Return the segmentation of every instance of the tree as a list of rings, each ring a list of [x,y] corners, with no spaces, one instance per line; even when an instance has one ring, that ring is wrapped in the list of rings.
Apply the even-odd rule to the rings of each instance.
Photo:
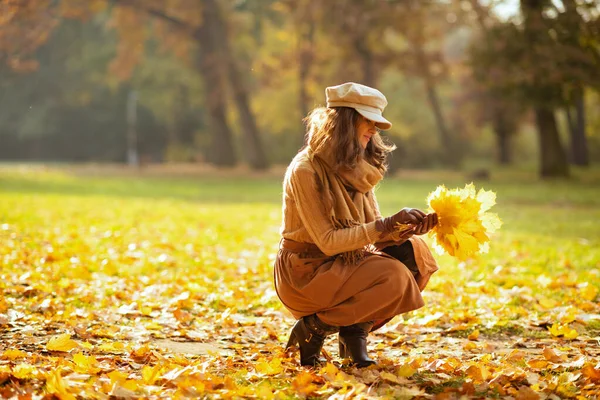
[[[516,132],[518,115],[520,114],[517,106],[516,108],[508,95],[503,91],[493,87],[482,87],[480,99],[484,109],[483,114],[488,121],[490,121],[496,136],[498,152],[498,162],[502,165],[507,165],[512,163],[512,149],[511,142]],[[484,46],[490,49],[494,44],[494,38],[490,31],[490,26],[497,25],[501,23],[489,13],[489,6],[483,6],[479,0],[470,0],[470,5],[475,15],[475,19],[480,33],[480,40],[475,43],[475,46]],[[474,75],[485,75],[488,71],[474,71]],[[474,64],[471,69],[476,69],[478,65]]]
[[[186,35],[197,43],[199,54],[199,69],[204,79],[206,91],[205,100],[209,112],[215,148],[213,161],[222,165],[231,165],[235,164],[232,135],[226,120],[226,86],[227,82],[233,93],[233,97],[241,122],[241,127],[245,142],[243,148],[249,163],[254,169],[265,169],[268,164],[252,112],[249,105],[249,98],[245,83],[239,72],[235,56],[232,52],[229,42],[227,23],[221,6],[217,0],[207,0],[199,4],[182,3],[175,7],[167,2],[144,3],[133,0],[114,0],[120,4],[138,12],[143,12],[177,28],[177,32]],[[201,17],[191,20],[169,14],[171,8],[185,11]]]
[[[230,48],[226,19],[217,0],[205,0],[202,4],[176,1],[153,0],[144,2],[135,0],[114,0],[110,3],[115,5],[113,26],[121,33],[122,42],[111,70],[123,79],[128,79],[133,68],[142,59],[147,32],[144,28],[147,17],[158,19],[172,28],[167,30],[171,36],[179,36],[181,42],[195,42],[198,52],[198,69],[203,77],[205,86],[205,102],[208,109],[214,148],[212,161],[223,166],[234,165],[236,161],[233,146],[233,136],[226,120],[227,111],[226,84],[232,89],[234,102],[240,116],[241,128],[245,140],[244,151],[251,166],[257,169],[267,168],[268,164],[249,104],[248,91],[239,71],[235,57]],[[6,0],[1,4],[9,11],[9,17],[1,21],[12,28],[0,36],[0,43],[7,43],[1,49],[5,59],[14,64],[22,63],[23,56],[31,53],[44,42],[44,35],[48,35],[58,18],[85,18],[107,7],[107,2],[103,0],[92,0],[83,3],[75,0],[62,0],[58,2],[45,1],[43,4],[13,0]],[[11,46],[11,38],[20,37],[30,30],[32,25],[44,33],[39,35],[26,46]],[[153,40],[161,40],[165,37],[153,36]],[[17,24],[22,19],[28,24]]]
[[[572,61],[568,67],[571,72],[565,89],[566,104],[565,108],[568,122],[570,137],[570,159],[573,164],[581,166],[588,166],[589,162],[585,124],[585,86],[599,87],[598,83],[599,75],[597,65],[590,65],[590,61],[599,59],[597,40],[598,29],[597,24],[598,17],[588,12],[594,8],[586,9],[594,4],[580,4],[574,0],[563,0],[564,11],[557,16],[557,40],[563,43],[565,47],[571,50],[571,57]]]

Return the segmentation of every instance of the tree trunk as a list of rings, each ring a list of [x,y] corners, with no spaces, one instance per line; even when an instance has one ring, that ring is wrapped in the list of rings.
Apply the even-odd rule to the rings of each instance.
[[[209,161],[219,166],[234,166],[237,162],[233,145],[232,134],[226,120],[226,93],[224,86],[224,78],[222,74],[222,56],[215,40],[217,28],[215,24],[215,9],[208,6],[208,1],[206,7],[202,7],[202,17],[203,23],[196,33],[199,50],[199,69],[203,78],[204,85],[205,105],[208,110],[209,126],[212,136],[212,146],[213,150],[207,157]]]
[[[493,111],[493,128],[496,136],[498,151],[498,162],[502,165],[510,165],[512,162],[512,149],[511,145],[512,129],[508,121],[508,118],[503,111],[496,106]]]
[[[570,119],[570,157],[572,164],[580,166],[589,166],[588,150],[587,145],[585,124],[584,89],[580,83],[574,92],[574,103],[576,111],[575,115],[576,119]],[[574,0],[562,0],[571,24],[569,31],[569,44],[574,47],[581,47],[579,40],[581,33],[582,19],[577,10],[577,2]]]
[[[263,149],[255,119],[250,107],[248,93],[245,83],[240,75],[234,55],[229,45],[228,33],[225,19],[216,0],[203,0],[203,7],[210,15],[212,19],[210,25],[214,27],[212,38],[216,46],[221,52],[223,64],[218,67],[225,70],[233,93],[234,100],[240,119],[242,132],[244,139],[244,144],[243,149],[248,162],[253,169],[265,169],[269,166]],[[204,23],[208,22],[205,18]]]
[[[512,150],[511,141],[515,128],[513,123],[514,119],[506,110],[505,104],[506,100],[502,95],[491,90],[487,90],[484,95],[483,101],[486,106],[491,109],[492,124],[495,135],[498,148],[498,161],[500,165],[510,165],[512,162]],[[488,9],[480,4],[480,0],[471,0],[471,5],[476,15],[478,24],[484,36],[488,45],[492,45],[488,39],[489,31],[487,23],[489,19]]]
[[[575,107],[576,111],[575,116],[575,120],[572,121],[572,125],[570,131],[570,139],[571,160],[574,165],[583,166],[589,166],[589,162],[587,140],[585,130],[585,107],[584,90],[580,88],[576,91],[575,100]]]
[[[412,42],[415,55],[416,66],[424,81],[428,102],[434,115],[437,129],[444,156],[444,162],[453,165],[457,165],[460,161],[460,155],[455,152],[451,136],[444,117],[438,95],[434,77],[431,72],[429,62],[422,46],[422,41],[418,39]]]
[[[233,90],[234,100],[237,107],[241,122],[244,135],[244,146],[249,163],[252,168],[258,170],[267,169],[269,166],[264,150],[255,120],[254,116],[250,108],[247,91],[238,71],[237,66],[233,57],[229,57],[228,68],[230,82]]]
[[[540,106],[536,106],[534,110],[540,147],[541,167],[541,176],[545,178],[548,177],[569,177],[569,172],[567,158],[563,148],[561,145],[554,112],[551,108]]]
[[[549,177],[569,177],[569,168],[566,153],[561,145],[553,107],[549,105],[554,99],[552,94],[556,92],[556,87],[552,84],[545,83],[534,76],[534,83],[533,87],[537,93],[533,100],[540,147],[540,155],[541,159],[540,172],[542,178]],[[541,43],[546,43],[548,34],[543,17],[545,1],[537,0],[520,0],[521,11],[524,17],[524,37],[528,50],[540,57],[538,49]],[[532,72],[536,72],[535,67]]]

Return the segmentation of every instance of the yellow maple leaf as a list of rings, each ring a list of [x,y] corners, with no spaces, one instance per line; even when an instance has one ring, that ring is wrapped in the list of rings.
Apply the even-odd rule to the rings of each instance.
[[[33,365],[26,363],[20,363],[12,368],[12,374],[15,378],[20,379],[29,379],[34,378],[37,374],[37,368]]]
[[[463,346],[463,349],[468,350],[473,350],[478,348],[476,344],[471,341],[468,341],[470,342],[466,342]]]
[[[0,358],[5,359],[14,360],[18,358],[23,358],[27,356],[27,353],[17,349],[9,349],[4,352]]]
[[[333,364],[329,362],[324,366],[319,371],[320,374],[328,376],[330,379],[334,379],[337,374],[339,371],[337,367]]]
[[[98,346],[98,350],[105,352],[121,352],[123,351],[125,347],[123,343],[119,342],[109,342],[107,343],[103,343],[102,345]]]
[[[311,382],[316,379],[314,375],[306,371],[302,371],[296,376],[292,382],[291,386],[296,392],[307,396],[311,394],[319,388]]]
[[[61,334],[50,339],[46,346],[47,350],[52,351],[57,351],[68,352],[74,348],[78,347],[78,343],[71,339],[69,334]]]
[[[381,371],[380,377],[381,379],[394,383],[400,384],[402,382],[401,381],[398,376],[395,375],[389,372],[383,371],[382,373]]]
[[[75,370],[78,372],[83,373],[96,374],[100,369],[96,367],[98,363],[97,359],[93,356],[88,356],[78,353],[73,355],[73,361],[75,364]]]
[[[144,383],[149,385],[153,385],[156,380],[161,376],[161,368],[158,364],[153,367],[149,366],[150,365],[145,365],[142,369],[142,379]]]
[[[479,336],[480,332],[478,329],[477,329],[468,335],[468,339],[471,340],[477,340]]]
[[[489,235],[499,228],[502,223],[496,214],[487,212],[495,203],[496,195],[492,192],[481,189],[477,193],[472,183],[467,185],[462,189],[448,189],[444,186],[438,186],[427,198],[430,210],[438,214],[438,225],[431,230],[430,234],[434,239],[434,247],[440,254],[445,252],[462,260],[488,250]]]
[[[256,367],[256,371],[263,374],[271,376],[279,374],[283,371],[283,367],[281,364],[281,358],[276,357],[270,361],[264,358],[260,358],[257,363]]]
[[[416,369],[411,366],[409,363],[403,365],[395,372],[400,376],[406,378],[410,377],[416,373]]]
[[[597,287],[586,282],[582,286],[581,284],[580,296],[587,300],[592,301],[597,297],[599,291]]]
[[[62,378],[60,370],[54,370],[47,375],[46,380],[46,390],[49,394],[53,394],[61,400],[76,400],[76,397],[68,392],[66,388],[64,380]]]
[[[128,376],[128,374],[126,374],[117,370],[112,370],[108,375],[109,378],[113,384],[116,383],[121,383],[127,380]]]
[[[561,336],[567,339],[576,339],[578,335],[578,334],[576,330],[571,328],[566,324],[554,323],[549,329],[550,333],[554,336],[559,337]]]

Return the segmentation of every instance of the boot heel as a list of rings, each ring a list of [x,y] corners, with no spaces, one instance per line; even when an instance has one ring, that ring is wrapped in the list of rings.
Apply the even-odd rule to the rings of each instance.
[[[342,337],[338,338],[339,349],[338,352],[339,357],[343,359],[346,358],[350,357],[350,355],[348,351],[348,349],[343,339],[341,338]]]
[[[298,346],[299,348],[299,341],[297,337],[296,333],[293,329],[288,340],[288,341],[285,347],[285,350],[287,350],[294,346]]]

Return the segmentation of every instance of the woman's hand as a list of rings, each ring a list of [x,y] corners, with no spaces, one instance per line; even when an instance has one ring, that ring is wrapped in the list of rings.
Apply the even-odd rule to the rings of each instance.
[[[377,221],[376,223],[376,227],[379,232],[387,233],[391,233],[396,229],[396,225],[399,224],[411,225],[420,226],[424,220],[426,216],[426,214],[420,210],[411,208],[404,208],[395,214]]]
[[[414,228],[413,234],[420,235],[426,234],[428,232],[436,226],[438,222],[438,217],[436,213],[431,213],[433,214],[427,214],[423,220]]]

